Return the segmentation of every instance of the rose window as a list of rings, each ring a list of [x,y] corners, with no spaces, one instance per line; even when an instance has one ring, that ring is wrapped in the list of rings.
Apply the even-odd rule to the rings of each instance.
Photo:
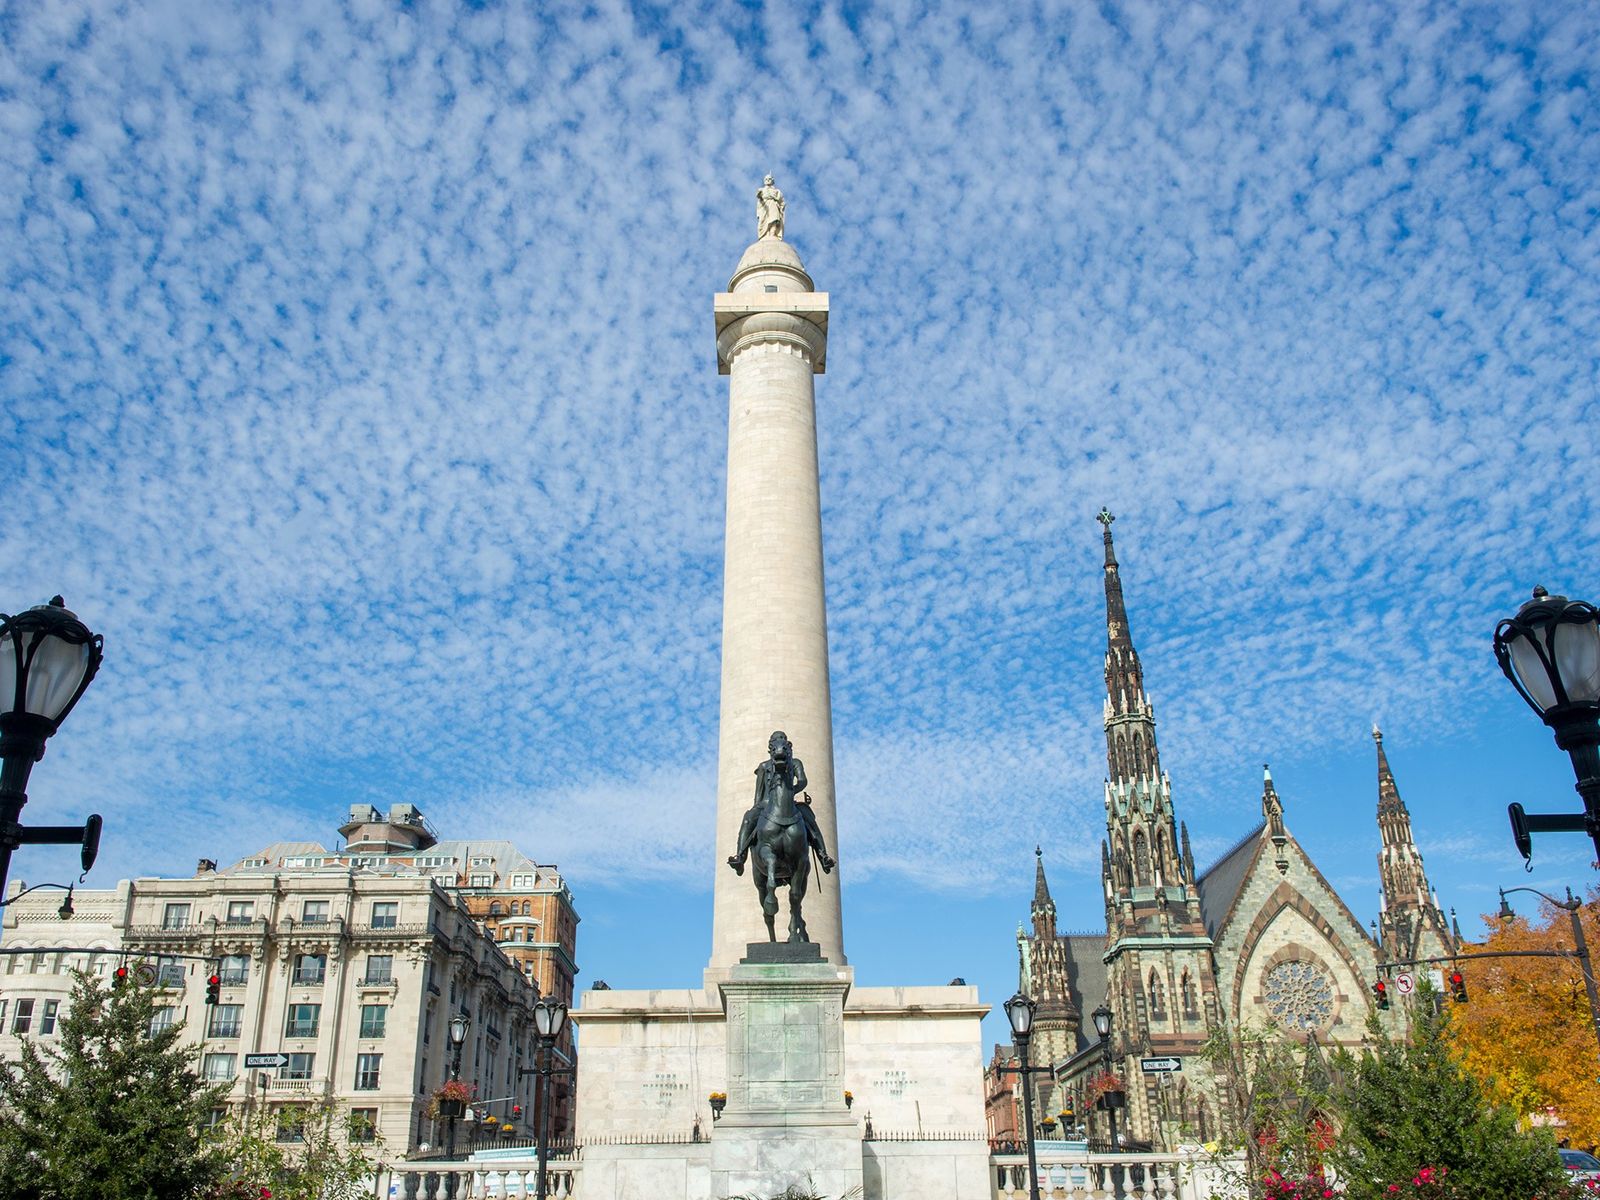
[[[1322,1028],[1329,1024],[1333,1009],[1333,988],[1327,975],[1319,966],[1303,961],[1285,961],[1274,966],[1266,973],[1264,984],[1266,1005],[1275,1021],[1289,1029],[1310,1030]]]

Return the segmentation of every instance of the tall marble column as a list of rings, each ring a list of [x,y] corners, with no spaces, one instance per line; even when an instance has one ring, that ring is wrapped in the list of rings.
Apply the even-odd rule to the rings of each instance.
[[[744,252],[726,291],[715,296],[718,369],[730,379],[723,622],[712,973],[722,974],[744,956],[746,944],[768,938],[750,872],[737,877],[724,861],[734,848],[741,819],[754,797],[756,767],[766,758],[770,733],[786,731],[808,777],[807,791],[830,852],[838,856],[813,376],[824,371],[829,297],[816,291],[796,251],[782,239],[782,209],[764,200],[759,224],[764,235]],[[831,963],[844,966],[838,872],[825,876],[814,867],[803,909],[810,936]],[[786,937],[787,893],[780,890],[779,937]]]

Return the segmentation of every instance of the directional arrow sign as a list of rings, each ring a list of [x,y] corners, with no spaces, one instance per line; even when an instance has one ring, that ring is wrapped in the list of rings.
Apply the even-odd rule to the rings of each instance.
[[[264,1068],[280,1068],[288,1064],[289,1058],[286,1054],[278,1053],[257,1053],[246,1055],[244,1061],[245,1069]]]
[[[1182,1070],[1182,1060],[1177,1057],[1156,1057],[1141,1059],[1141,1068],[1144,1073],[1155,1073],[1174,1072]]]

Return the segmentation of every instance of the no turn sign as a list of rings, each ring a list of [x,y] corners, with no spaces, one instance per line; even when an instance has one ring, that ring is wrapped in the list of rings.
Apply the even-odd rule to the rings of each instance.
[[[1414,994],[1416,987],[1416,976],[1409,972],[1402,972],[1397,975],[1395,980],[1397,992],[1404,997]]]

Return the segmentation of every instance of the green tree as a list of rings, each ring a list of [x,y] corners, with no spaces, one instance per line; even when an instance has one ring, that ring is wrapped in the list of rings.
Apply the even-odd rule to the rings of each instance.
[[[1514,1110],[1494,1104],[1479,1081],[1464,1068],[1449,1044],[1447,1011],[1435,1011],[1434,993],[1424,986],[1413,1005],[1410,1031],[1402,1038],[1391,1036],[1374,1016],[1368,1027],[1368,1044],[1359,1056],[1345,1052],[1337,1064],[1337,1101],[1341,1119],[1338,1140],[1330,1156],[1350,1200],[1393,1200],[1390,1184],[1408,1192],[1422,1168],[1446,1169],[1439,1194],[1473,1200],[1549,1200],[1570,1195],[1568,1180],[1550,1137],[1543,1131],[1521,1132]]]
[[[339,1106],[324,1103],[299,1105],[235,1116],[215,1132],[229,1165],[227,1177],[208,1200],[257,1200],[267,1188],[273,1200],[349,1200],[370,1194],[370,1186],[362,1186],[374,1173],[382,1143],[375,1130]]]
[[[1319,1047],[1312,1041],[1303,1042],[1275,1025],[1255,1022],[1214,1028],[1199,1055],[1206,1066],[1202,1086],[1214,1104],[1216,1118],[1207,1144],[1216,1195],[1257,1198],[1276,1194],[1278,1178],[1289,1178],[1302,1187],[1322,1177],[1322,1163],[1332,1136],[1329,1119],[1331,1075]]]
[[[0,1063],[0,1194],[18,1200],[180,1200],[202,1194],[224,1171],[220,1153],[203,1139],[200,1131],[211,1109],[220,1103],[221,1088],[203,1085],[194,1069],[192,1050],[179,1044],[181,1024],[151,1030],[155,1007],[151,990],[129,982],[107,987],[86,973],[77,972],[55,1046],[25,1039],[20,1063]]]

